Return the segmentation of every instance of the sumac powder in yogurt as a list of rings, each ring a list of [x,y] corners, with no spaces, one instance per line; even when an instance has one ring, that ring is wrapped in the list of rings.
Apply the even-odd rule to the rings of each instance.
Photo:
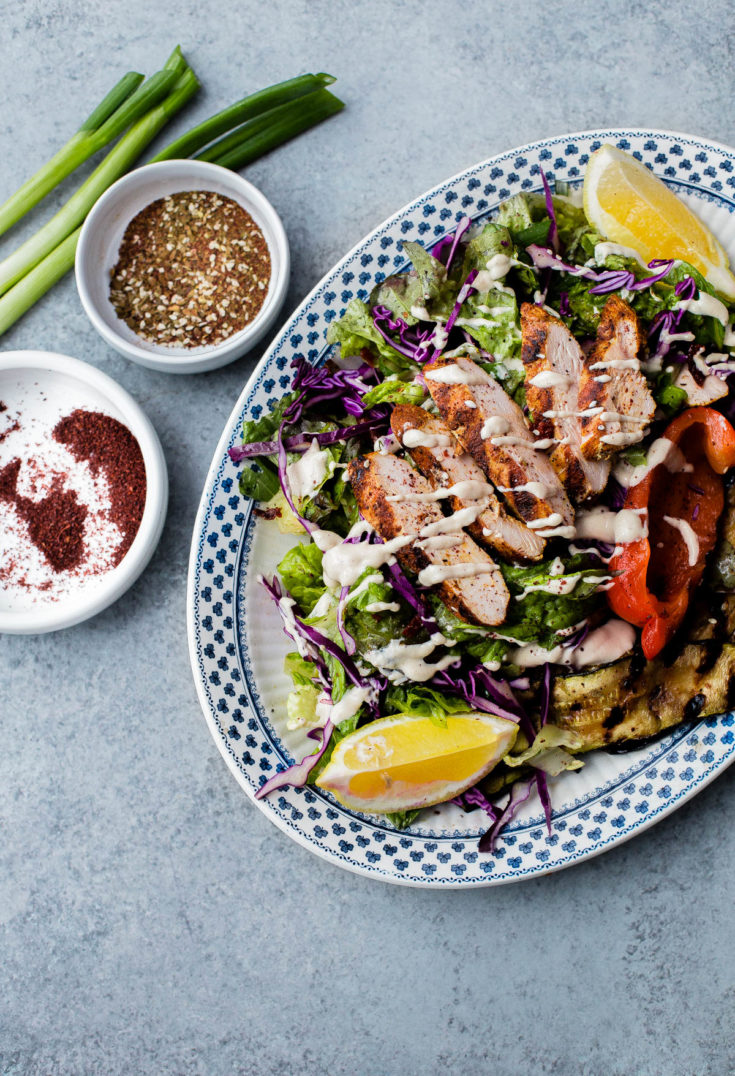
[[[41,594],[45,600],[57,600],[91,577],[99,576],[117,566],[128,551],[140,527],[146,500],[146,469],[139,443],[125,424],[102,412],[77,408],[66,413],[39,389],[28,415],[22,410],[0,414],[0,586],[10,593]]]
[[[220,344],[251,323],[263,306],[271,278],[271,257],[263,232],[249,214],[233,199],[212,191],[202,190],[174,193],[151,203],[135,216],[126,228],[111,277],[109,297],[117,315],[139,336],[154,344],[185,349]]]
[[[53,432],[54,439],[67,446],[76,459],[88,461],[93,476],[102,470],[108,479],[110,500],[109,519],[122,531],[123,539],[116,551],[114,565],[118,563],[127,552],[139,528],[145,503],[146,489],[145,465],[139,444],[128,428],[113,417],[100,413],[78,409],[59,421]]]

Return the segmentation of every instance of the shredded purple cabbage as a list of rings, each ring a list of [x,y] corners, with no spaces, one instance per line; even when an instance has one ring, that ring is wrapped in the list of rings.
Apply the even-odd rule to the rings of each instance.
[[[526,249],[535,267],[541,269],[561,271],[594,281],[594,286],[589,289],[590,294],[605,294],[620,290],[638,291],[643,290],[664,279],[673,267],[675,261],[666,259],[655,259],[648,263],[648,268],[658,270],[653,274],[638,280],[633,272],[626,270],[596,270],[588,266],[572,265],[563,261],[556,251],[536,244],[531,244]],[[563,293],[566,297],[566,305],[568,308],[568,293]]]
[[[294,599],[282,587],[278,578],[274,576],[270,581],[261,575],[259,581],[265,588],[276,605],[282,618],[284,629],[289,637],[296,641],[293,631],[297,632],[298,637],[305,643],[310,657],[321,672],[327,670],[318,648],[325,650],[341,664],[349,680],[357,687],[365,688],[370,686],[369,680],[361,674],[355,663],[345,650],[311,625],[307,625],[304,621],[294,610],[297,606]],[[285,613],[282,604],[284,598],[293,604],[289,615]],[[324,685],[329,687],[328,675]]]
[[[507,682],[496,680],[484,666],[478,664],[468,668],[440,670],[430,681],[432,686],[450,689],[451,693],[465,699],[470,707],[514,722],[519,725],[526,735],[532,740],[535,734],[530,719],[515,697]]]
[[[456,301],[444,328],[444,332],[447,338],[451,331],[460,312],[463,305],[470,296],[475,294],[475,289],[471,286],[478,274],[478,270],[472,269],[460,288]],[[442,349],[437,347],[436,352],[438,355]]]
[[[546,207],[551,223],[548,235],[549,243],[556,254],[559,250],[558,229],[553,202],[552,193],[544,170],[540,169],[541,177],[544,191]]]
[[[515,816],[520,807],[529,799],[533,789],[537,784],[537,778],[535,774],[527,782],[519,781],[514,784],[511,790],[508,802],[502,813],[496,815],[495,821],[480,839],[478,847],[479,852],[492,853],[495,849],[498,837],[501,831]]]
[[[480,808],[488,815],[493,822],[497,820],[501,813],[500,809],[490,802],[478,786],[474,786],[465,792],[454,798],[451,802],[465,809]]]
[[[454,235],[450,233],[441,238],[431,249],[431,253],[434,258],[442,263],[446,267],[447,261],[454,242]]]
[[[465,216],[459,223],[454,235],[451,247],[445,265],[448,273],[450,269],[461,239],[467,231],[471,225],[471,219]]]
[[[278,474],[279,482],[285,498],[291,510],[307,532],[311,535],[314,530],[318,529],[313,524],[300,514],[293,500],[291,493],[287,470],[288,462],[286,449],[283,440],[283,431],[285,422],[279,428],[277,440],[278,462]]]
[[[282,443],[287,451],[306,450],[314,439],[322,447],[341,441],[368,434],[376,437],[381,430],[386,428],[390,412],[385,408],[375,408],[370,411],[364,421],[334,430],[315,433],[302,433],[284,438]],[[276,455],[278,451],[278,440],[267,442],[255,442],[231,447],[227,452],[235,464],[254,457]]]
[[[651,361],[654,362],[667,356],[671,347],[671,342],[667,336],[674,335],[686,311],[681,309],[663,311],[655,316],[649,329],[648,336],[650,340],[658,334],[657,345],[651,356]],[[675,286],[675,294],[681,300],[687,300],[692,298],[697,294],[698,290],[695,280],[691,277],[686,277]],[[685,356],[679,361],[687,361]]]
[[[605,294],[618,290],[639,291],[647,288],[665,278],[671,270],[674,264],[673,260],[657,259],[649,263],[649,268],[655,268],[663,266],[658,273],[638,280],[633,273],[626,270],[607,270],[598,274],[599,283],[589,289],[589,294]]]
[[[547,776],[542,770],[537,770],[535,777],[538,793],[544,812],[548,832],[550,836],[552,832],[552,809]]]
[[[434,245],[431,251],[432,256],[442,263],[448,272],[450,268],[458,248],[460,241],[472,223],[470,217],[465,217],[460,220],[454,233],[450,233],[446,235]]]
[[[358,417],[364,413],[363,395],[379,381],[379,376],[373,367],[365,363],[354,369],[343,368],[333,369],[326,364],[314,366],[302,358],[296,358],[291,364],[296,370],[290,390],[300,393],[289,406],[283,416],[291,426],[297,423],[306,409],[313,409],[324,403],[337,401],[349,414]]]
[[[571,651],[576,649],[583,643],[590,631],[590,624],[586,620],[579,628],[568,637],[565,643],[565,648]]]
[[[571,311],[569,300],[569,296],[567,291],[561,291],[559,299],[559,312],[561,317],[566,317],[570,315]]]
[[[341,589],[337,609],[337,627],[345,649],[346,653],[352,657],[356,651],[356,641],[347,630],[345,624],[344,620],[346,601],[350,588],[344,585]]]
[[[332,721],[328,719],[323,728],[313,729],[307,733],[307,737],[320,741],[315,752],[307,756],[300,762],[296,763],[277,773],[263,784],[255,794],[255,799],[261,799],[277,789],[288,785],[294,787],[302,787],[307,784],[308,776],[323,756],[328,746],[334,727]]]
[[[376,329],[391,347],[406,357],[420,364],[426,362],[432,355],[434,350],[430,342],[434,332],[434,328],[421,328],[417,326],[410,326],[400,317],[393,317],[392,313],[388,307],[378,305],[372,308],[373,322]],[[398,332],[398,340],[388,334]]]
[[[547,723],[550,709],[551,697],[551,666],[549,662],[545,662],[541,686],[540,711],[540,723],[542,727]]]

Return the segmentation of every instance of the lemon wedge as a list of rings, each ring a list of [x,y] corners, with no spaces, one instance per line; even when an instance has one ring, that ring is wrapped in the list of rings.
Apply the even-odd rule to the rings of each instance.
[[[338,743],[329,762],[316,782],[318,786],[331,792],[344,806],[364,811],[379,813],[409,810],[445,801],[467,789],[488,773],[513,745],[518,729],[513,722],[482,713],[448,715],[446,727],[440,727],[426,717],[402,714],[379,719],[350,734]]]
[[[634,157],[606,143],[591,155],[585,171],[583,193],[585,213],[590,223],[608,239],[637,251],[646,263],[656,258],[674,258],[689,262],[709,281],[716,290],[731,299],[735,298],[735,277],[731,271],[726,253],[711,233],[692,211],[664,183]]]

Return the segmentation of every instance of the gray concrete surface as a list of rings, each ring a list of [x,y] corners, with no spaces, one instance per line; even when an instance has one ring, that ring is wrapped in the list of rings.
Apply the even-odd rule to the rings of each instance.
[[[727,1074],[735,1070],[735,975],[732,898],[735,863],[735,770],[727,773],[678,813],[627,845],[556,876],[496,890],[434,893],[389,887],[344,873],[316,858],[277,831],[249,802],[228,772],[204,724],[190,674],[185,635],[185,578],[190,536],[201,487],[221,427],[257,355],[208,376],[171,378],[130,365],[104,346],[87,323],[69,278],[0,342],[3,349],[37,347],[75,354],[112,374],[140,401],[159,430],[170,468],[172,499],[161,546],[143,578],[115,607],[85,625],[49,637],[0,637],[0,1071],[4,1074],[357,1074]],[[340,117],[248,170],[284,217],[295,261],[286,315],[336,259],[376,223],[421,191],[479,159],[544,135],[617,124],[669,127],[735,144],[732,6],[726,0],[621,2],[423,3],[219,0],[217,4],[31,0],[0,4],[0,195],[10,191],[53,151],[123,69],[152,70],[180,40],[207,87],[178,128],[252,89],[303,70],[333,70],[348,108]]]

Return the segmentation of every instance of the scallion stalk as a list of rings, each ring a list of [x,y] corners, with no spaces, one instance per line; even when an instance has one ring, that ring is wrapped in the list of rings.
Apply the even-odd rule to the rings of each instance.
[[[81,226],[64,240],[16,284],[0,298],[0,335],[4,333],[56,283],[73,267]]]
[[[322,89],[298,100],[281,106],[234,131],[199,155],[198,159],[207,160],[233,170],[238,170],[275,148],[344,109],[344,103],[329,91]]]
[[[0,294],[5,293],[58,246],[84,219],[102,193],[116,180],[126,172],[165,124],[191,97],[199,87],[198,78],[181,58],[184,68],[168,95],[134,124],[107,155],[96,169],[63,206],[42,228],[0,263]],[[170,68],[175,71],[180,67],[178,63]]]
[[[123,76],[66,144],[40,169],[0,206],[0,235],[6,231],[77,167],[114,137],[114,133],[105,141],[99,141],[98,132],[134,93],[144,78],[142,74],[130,72]]]
[[[236,126],[272,110],[288,102],[304,97],[333,83],[336,78],[325,73],[303,75],[279,83],[247,96],[199,124],[167,146],[152,158],[151,163],[172,159],[179,159],[194,156],[198,151]]]

